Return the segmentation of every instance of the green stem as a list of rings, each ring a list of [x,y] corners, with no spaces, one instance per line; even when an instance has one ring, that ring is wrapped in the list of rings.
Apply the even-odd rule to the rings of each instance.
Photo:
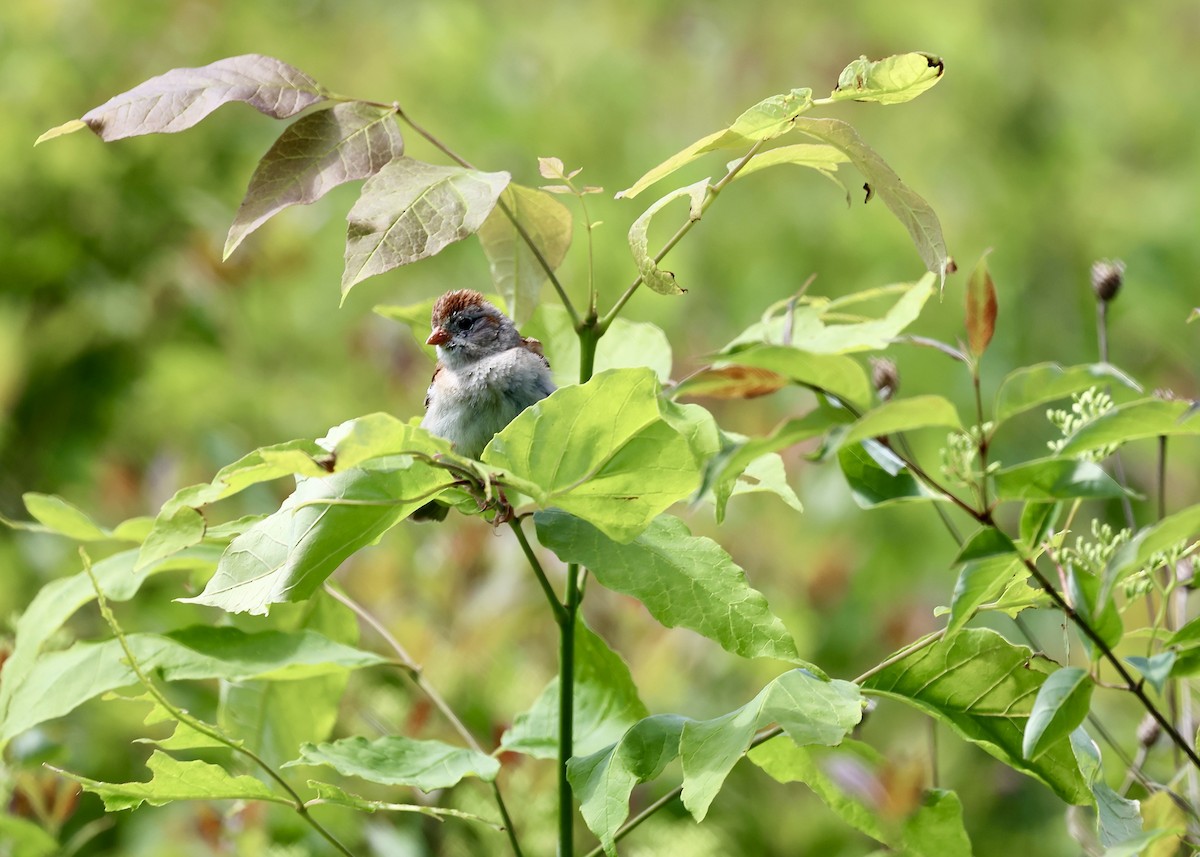
[[[574,675],[575,659],[575,628],[580,600],[578,564],[570,563],[567,570],[567,589],[565,607],[565,617],[560,626],[559,741],[558,766],[559,816],[559,857],[570,857],[573,853],[574,799],[568,776],[568,764],[573,752]]]
[[[980,507],[986,509],[988,505],[988,456],[989,440],[984,430],[984,417],[978,359],[972,365],[972,376],[977,417],[977,429],[979,433],[978,450],[980,460],[981,472],[979,489],[980,495]]]
[[[551,607],[556,623],[561,626],[566,619],[566,610],[551,585],[545,572],[531,546],[523,530],[521,523],[521,518],[513,518],[509,523],[515,534],[519,543],[543,590]]]

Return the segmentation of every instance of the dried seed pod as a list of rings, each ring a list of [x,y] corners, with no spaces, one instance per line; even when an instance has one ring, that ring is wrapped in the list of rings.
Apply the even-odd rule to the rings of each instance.
[[[1152,716],[1147,713],[1143,718],[1137,729],[1137,737],[1140,745],[1147,748],[1152,747],[1157,741],[1161,734],[1161,727],[1157,720]]]
[[[870,358],[872,370],[871,378],[873,386],[877,392],[881,401],[888,401],[894,396],[899,387],[899,375],[898,370],[894,362],[885,358]]]
[[[1093,290],[1098,300],[1104,302],[1112,301],[1117,295],[1122,285],[1125,268],[1125,263],[1120,260],[1099,260],[1092,265],[1091,272],[1091,281]]]

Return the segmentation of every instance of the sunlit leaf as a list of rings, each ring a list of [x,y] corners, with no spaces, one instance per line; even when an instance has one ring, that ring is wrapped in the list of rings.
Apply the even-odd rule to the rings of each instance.
[[[851,426],[841,442],[850,445],[859,441],[928,427],[961,428],[961,422],[956,408],[949,400],[937,395],[924,395],[903,399],[895,399],[878,406],[865,414]]]
[[[997,471],[994,475],[994,485],[998,502],[1029,501],[1051,501],[1076,498],[1102,499],[1119,497],[1127,492],[1097,464],[1087,461],[1048,458],[1025,463]]]
[[[658,517],[632,541],[625,544],[614,542],[588,523],[554,510],[536,514],[538,541],[555,552],[562,561],[580,563],[605,587],[639,599],[659,622],[668,627],[684,626],[719,643],[726,650],[744,657],[769,657],[798,661],[795,643],[781,621],[770,612],[765,596],[750,586],[745,573],[722,548],[709,538],[693,536],[682,521],[666,514]]]
[[[1067,569],[1067,598],[1083,623],[1092,628],[1111,650],[1121,639],[1124,631],[1121,614],[1110,590],[1105,588],[1100,578],[1071,564]],[[1089,636],[1081,630],[1079,636],[1085,648],[1093,659],[1098,659],[1102,653]]]
[[[161,514],[156,518],[153,528],[140,548],[138,561],[135,571],[139,571],[186,548],[201,542],[205,534],[206,528],[205,518],[195,509],[185,505],[170,512]]]
[[[728,502],[734,496],[752,493],[770,493],[780,498],[784,503],[797,512],[803,512],[803,507],[798,497],[788,481],[786,468],[781,457],[773,452],[767,452],[752,460],[735,478],[718,482],[714,487],[714,499],[717,522],[723,523]]]
[[[673,273],[660,268],[649,252],[648,235],[649,226],[655,214],[676,198],[687,197],[689,201],[689,219],[693,221],[700,219],[709,187],[708,180],[704,179],[689,186],[672,191],[652,204],[632,224],[628,233],[628,239],[637,269],[648,287],[659,294],[671,295],[682,294],[685,290],[678,286]]]
[[[436,254],[447,246],[476,232],[487,218],[510,179],[508,172],[487,173],[454,166],[433,165],[405,157],[399,157],[391,161],[364,183],[361,195],[347,216],[348,225],[342,288],[343,298],[354,285],[370,277]]]
[[[259,162],[226,239],[223,257],[228,258],[246,237],[268,219],[288,206],[311,204],[336,187],[351,181],[368,178],[403,151],[403,141],[395,121],[395,112],[392,108],[352,101],[335,104],[302,117],[285,130]]]
[[[1014,370],[1005,378],[996,394],[995,407],[995,420],[999,423],[1034,407],[1098,386],[1117,384],[1141,391],[1136,382],[1111,365],[1102,363],[1080,365],[1066,368],[1054,363],[1043,363]]]
[[[509,315],[519,326],[527,321],[539,303],[541,289],[548,278],[547,273],[509,215],[515,218],[550,269],[557,269],[564,259],[572,240],[572,217],[569,209],[547,193],[515,184],[509,184],[500,197],[500,202],[509,209],[507,214],[498,204],[478,230],[479,239],[489,262],[493,285],[503,298]]]
[[[741,169],[737,174],[736,179],[740,179],[770,167],[782,165],[788,165],[804,167],[814,170],[832,182],[845,194],[847,205],[850,201],[848,190],[837,176],[837,171],[840,165],[851,162],[849,157],[839,149],[825,144],[809,144],[805,143],[779,147],[757,153]],[[727,169],[732,170],[739,161],[732,161],[727,164]]]
[[[1049,676],[1039,689],[1025,729],[1022,748],[1024,756],[1030,760],[1035,760],[1047,750],[1067,737],[1082,723],[1088,713],[1094,684],[1086,670],[1076,667],[1063,667]]]
[[[854,359],[838,354],[816,354],[799,348],[765,344],[745,348],[723,356],[719,366],[734,365],[764,369],[782,376],[790,381],[828,393],[844,401],[863,406],[871,401],[871,386],[865,370]]]
[[[499,762],[492,757],[470,749],[455,747],[437,740],[415,740],[394,734],[372,740],[359,736],[318,744],[306,743],[300,749],[300,756],[282,767],[305,765],[328,765],[342,774],[386,785],[412,786],[426,792],[454,786],[465,777],[475,777],[491,782],[499,772]]]
[[[913,99],[933,86],[940,80],[945,68],[941,58],[930,54],[914,52],[887,57],[878,61],[871,61],[864,56],[850,63],[840,74],[837,87],[831,94],[830,99],[834,101],[850,100],[892,104],[902,103]]]
[[[966,325],[968,345],[972,355],[977,359],[983,355],[994,334],[997,311],[997,302],[994,284],[987,266],[986,252],[971,273],[968,281],[966,295]]]
[[[1122,444],[1133,440],[1163,436],[1200,434],[1200,413],[1191,409],[1189,402],[1176,400],[1168,401],[1151,398],[1121,405],[1087,423],[1070,436],[1060,454],[1066,456],[1076,455],[1113,444]]]
[[[938,501],[947,499],[925,486],[891,450],[875,441],[869,440],[854,444],[841,446],[837,452],[839,464],[857,505],[863,508],[871,508],[892,503],[912,501]]]

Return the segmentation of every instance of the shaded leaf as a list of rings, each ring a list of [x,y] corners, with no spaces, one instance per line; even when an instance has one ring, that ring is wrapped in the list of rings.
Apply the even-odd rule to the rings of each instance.
[[[861,407],[871,401],[871,386],[866,373],[860,365],[851,358],[837,354],[815,354],[798,348],[766,344],[753,346],[724,356],[719,366],[736,365],[764,369],[787,378],[791,382],[810,387]]]
[[[518,326],[525,323],[538,305],[541,290],[548,277],[542,265],[520,233],[509,214],[498,204],[477,231],[478,236],[489,263],[494,287],[503,299],[509,315]],[[500,201],[517,220],[551,269],[557,269],[564,259],[572,240],[572,216],[567,208],[547,193],[515,184],[509,184],[500,196]]]
[[[1060,454],[1072,457],[1097,448],[1150,437],[1200,434],[1200,413],[1192,410],[1188,401],[1175,400],[1145,399],[1120,405],[1082,426],[1068,439]]]
[[[994,413],[997,424],[1034,407],[1098,386],[1118,384],[1140,391],[1138,383],[1111,365],[1103,363],[1079,365],[1065,368],[1056,363],[1043,363],[1018,369],[1006,376],[996,394]]]
[[[777,391],[787,385],[788,379],[778,373],[762,368],[732,365],[719,368],[709,367],[689,376],[672,389],[673,397],[702,397],[724,399],[746,399],[760,397]]]
[[[659,622],[668,627],[683,626],[714,640],[729,652],[745,657],[772,657],[795,662],[799,657],[794,641],[780,620],[770,612],[765,596],[749,585],[745,573],[717,543],[708,538],[693,536],[681,519],[662,514],[628,544],[615,543],[596,528],[563,512],[553,510],[536,513],[538,540],[565,562],[583,564],[604,587],[639,599]]]
[[[650,368],[663,384],[669,380],[672,367],[672,350],[666,334],[660,327],[648,322],[636,322],[617,316],[606,333],[597,344],[594,359],[593,374],[612,369]],[[541,341],[556,384],[562,386],[579,383],[580,343],[569,315],[562,305],[551,303],[541,303],[522,332]]]
[[[877,61],[868,60],[865,56],[848,64],[839,76],[837,88],[830,94],[830,100],[837,101],[850,100],[872,102],[883,104],[897,104],[911,100],[935,85],[941,78],[944,71],[944,65],[940,57],[928,53],[914,52],[891,56]]]
[[[988,527],[978,531],[966,544],[954,562],[960,569],[952,598],[946,635],[953,635],[963,628],[980,606],[997,598],[1025,567],[1012,542],[998,530]]]
[[[968,345],[972,355],[977,359],[983,355],[994,334],[997,311],[997,302],[994,284],[987,266],[986,252],[973,270],[969,278],[966,293],[966,327],[968,339]]]
[[[1133,840],[1141,835],[1142,825],[1138,802],[1124,798],[1103,781],[1099,748],[1082,727],[1071,732],[1070,742],[1080,768],[1091,790],[1097,813],[1097,825],[1100,844],[1106,847]]]
[[[233,101],[246,102],[263,114],[279,119],[287,118],[325,100],[330,93],[305,73],[275,58],[254,54],[223,59],[203,67],[174,69],[155,77],[87,112],[80,120],[105,141],[153,133],[174,133],[192,127],[220,106]],[[75,130],[73,122],[59,129]]]
[[[851,425],[841,443],[851,444],[859,441],[927,427],[961,428],[961,421],[953,404],[943,397],[934,395],[924,395],[903,399],[891,400],[869,411]]]
[[[1091,797],[1069,744],[1064,740],[1052,746],[1036,760],[1025,760],[1022,748],[1024,730],[1038,690],[1057,665],[1034,655],[1028,648],[1014,646],[992,630],[967,628],[950,638],[934,643],[887,666],[863,682],[863,691],[900,700],[949,725],[959,736],[977,745],[1012,768],[1040,780],[1070,804],[1090,803]]]
[[[393,735],[370,740],[357,736],[319,744],[306,743],[300,747],[300,757],[283,765],[287,767],[306,765],[327,765],[342,774],[386,785],[412,786],[426,792],[454,786],[465,777],[477,777],[488,782],[493,781],[500,770],[499,762],[491,756],[469,749],[456,747],[434,740],[417,740]]]
[[[1035,551],[1053,531],[1061,514],[1062,502],[1035,502],[1027,502],[1022,510],[1021,518],[1019,524],[1019,538],[1028,551]]]
[[[1067,737],[1082,723],[1088,713],[1094,684],[1086,670],[1076,667],[1063,667],[1049,676],[1039,689],[1025,729],[1022,748],[1025,758],[1034,760],[1047,750]]]
[[[1103,576],[1105,593],[1111,592],[1112,588],[1129,574],[1147,565],[1155,554],[1165,551],[1193,537],[1200,532],[1200,503],[1181,510],[1138,532],[1134,537],[1117,549],[1107,564]]]
[[[308,784],[318,795],[317,799],[309,801],[306,805],[323,804],[341,806],[368,813],[385,812],[405,812],[418,813],[441,821],[448,817],[479,822],[499,830],[504,829],[494,822],[475,814],[445,807],[428,806],[415,804],[400,804],[363,798],[331,784],[309,779]]]
[[[875,441],[869,440],[857,444],[840,446],[837,454],[840,467],[849,486],[855,503],[861,508],[871,508],[892,503],[912,501],[940,501],[946,499],[919,481],[892,451]]]
[[[286,129],[259,162],[227,236],[223,256],[227,259],[246,237],[272,216],[289,206],[312,204],[337,186],[373,175],[386,164],[403,153],[403,141],[395,121],[395,109],[351,100],[301,117]]]
[[[1143,677],[1158,693],[1162,694],[1167,680],[1171,675],[1177,655],[1175,651],[1164,651],[1150,657],[1134,656],[1127,657],[1125,660],[1137,669]]]
[[[972,857],[971,844],[964,827],[961,801],[954,792],[941,789],[931,789],[924,794],[918,808],[903,824],[901,839],[903,844],[903,853],[912,857]]]
[[[1094,630],[1110,649],[1121,640],[1124,630],[1121,614],[1109,590],[1104,589],[1101,579],[1080,568],[1067,566],[1067,595],[1070,603],[1082,620]],[[1102,654],[1088,635],[1080,631],[1080,639],[1092,658],[1096,659]]]
[[[1119,497],[1127,492],[1095,462],[1048,458],[1025,463],[997,471],[994,475],[994,485],[998,502],[1029,501],[1049,501],[1078,498],[1102,499]]]
[[[668,295],[682,294],[685,290],[677,285],[673,273],[659,268],[657,260],[650,255],[648,244],[648,232],[651,221],[655,214],[674,199],[686,196],[689,200],[689,221],[700,220],[709,187],[707,178],[688,186],[672,191],[652,204],[632,224],[628,233],[628,240],[638,271],[646,285],[656,293]]]
[[[394,159],[365,182],[360,197],[349,212],[342,290],[343,298],[354,285],[370,277],[436,254],[447,246],[476,232],[487,218],[510,179],[508,172],[487,173],[458,167],[433,165],[402,156]]]

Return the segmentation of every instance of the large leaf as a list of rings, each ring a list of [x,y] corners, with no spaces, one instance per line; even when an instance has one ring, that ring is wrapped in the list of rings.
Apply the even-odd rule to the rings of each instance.
[[[1048,749],[1068,737],[1085,719],[1088,713],[1094,685],[1087,671],[1077,667],[1063,667],[1049,676],[1039,689],[1025,731],[1023,741],[1023,753],[1027,759],[1034,760]]]
[[[1048,458],[1029,462],[1000,470],[994,476],[997,502],[1030,501],[1049,501],[1078,498],[1092,499],[1117,498],[1127,492],[1097,464],[1087,461]]]
[[[1095,387],[1116,383],[1140,391],[1136,382],[1111,365],[1103,363],[1080,365],[1066,368],[1054,363],[1043,363],[1018,369],[1008,375],[1002,382],[995,399],[994,418],[998,423],[1037,406]]]
[[[192,127],[223,104],[236,101],[248,103],[262,113],[277,119],[287,118],[326,99],[330,94],[312,78],[295,68],[272,57],[250,54],[221,60],[202,67],[174,69],[155,77],[87,112],[82,118],[46,132],[38,142],[88,127],[105,141],[153,133],[173,133]]]
[[[521,229],[534,245],[544,261],[552,269],[557,269],[564,259],[572,240],[572,219],[570,211],[549,193],[511,183],[501,195],[500,201],[507,210],[498,205],[479,228],[478,235],[489,262],[494,288],[502,295],[509,314],[518,325],[524,324],[538,305],[541,289],[549,276],[521,233]]]
[[[692,535],[679,518],[661,515],[628,544],[617,543],[586,522],[562,512],[553,510],[536,513],[538,540],[556,553],[561,560],[586,566],[599,583],[612,590],[640,599],[657,621],[668,627],[684,626],[717,642],[726,650],[744,657],[771,657],[793,661],[799,660],[794,641],[780,620],[770,612],[765,596],[750,586],[743,571],[716,541]]]
[[[1077,455],[1098,448],[1139,439],[1163,436],[1200,434],[1200,413],[1192,409],[1189,402],[1176,400],[1144,399],[1119,406],[1087,423],[1071,436],[1061,451],[1061,455]]]
[[[308,678],[388,662],[383,657],[334,642],[312,631],[289,633],[271,631],[249,634],[232,627],[195,626],[163,634],[138,633],[127,635],[125,640],[143,672],[157,672],[166,681],[223,678],[231,681],[258,678],[285,680]],[[24,680],[11,689],[8,709],[0,725],[0,743],[38,724],[65,715],[83,703],[106,692],[137,683],[137,678],[118,639],[77,643],[64,650],[39,656]]]
[[[982,748],[1009,766],[1044,783],[1069,804],[1084,804],[1092,800],[1068,742],[1063,740],[1051,746],[1035,760],[1027,760],[1022,752],[1023,736],[1038,691],[1056,665],[1032,653],[1028,648],[1014,646],[992,630],[969,628],[889,664],[862,683],[865,692],[887,696],[913,706],[950,726],[958,735]]]
[[[593,364],[593,374],[611,369],[650,368],[663,384],[669,380],[672,368],[672,351],[668,338],[661,328],[649,322],[635,322],[618,316],[597,344]],[[541,341],[557,386],[567,386],[578,382],[580,365],[580,342],[566,308],[554,303],[541,303],[522,332]]]
[[[649,369],[603,371],[584,385],[562,388],[524,411],[491,441],[482,456],[484,463],[503,468],[525,483],[518,486],[542,507],[556,506],[586,520],[617,541],[630,541],[669,505],[691,494],[700,482],[700,470],[687,439],[664,419],[658,380]]]
[[[859,406],[864,406],[871,401],[871,387],[865,371],[851,358],[837,354],[819,354],[788,346],[763,344],[749,347],[724,356],[720,365],[733,365],[748,366],[771,371],[793,382],[822,391]]]
[[[849,486],[855,503],[862,508],[871,508],[898,502],[944,500],[943,496],[930,489],[911,472],[899,457],[888,448],[873,440],[868,440],[855,444],[842,446],[838,451],[838,462]]]
[[[315,202],[334,188],[350,181],[368,178],[403,151],[403,141],[395,121],[395,109],[353,101],[335,104],[302,117],[285,130],[259,162],[226,239],[223,257],[228,258],[246,237],[268,219],[286,207]]]
[[[403,455],[375,462],[372,469],[355,469],[299,480],[297,489],[279,510],[233,540],[222,557],[217,570],[201,594],[181,601],[219,607],[228,611],[265,614],[272,603],[305,600],[352,553],[367,546],[453,481],[448,472]]]
[[[58,772],[80,783],[84,790],[96,794],[103,800],[106,811],[110,812],[137,808],[144,803],[153,806],[162,806],[178,800],[261,800],[291,805],[293,800],[276,794],[261,781],[249,776],[233,776],[220,766],[201,761],[179,761],[157,749],[146,763],[153,775],[149,782],[135,782],[120,784],[104,783],[64,771]]]
[[[689,220],[695,221],[700,219],[709,188],[708,180],[704,179],[691,185],[670,192],[649,206],[632,224],[628,233],[628,241],[639,273],[647,287],[660,294],[669,295],[681,294],[686,290],[677,285],[674,273],[661,269],[649,251],[648,232],[652,219],[663,207],[677,198],[687,197],[689,201]]]
[[[487,218],[510,179],[508,172],[487,173],[460,167],[435,165],[400,156],[391,161],[364,184],[361,195],[347,216],[348,226],[342,289],[343,298],[355,284],[370,277],[436,254],[447,246],[476,232]]]
[[[925,53],[913,52],[887,57],[878,61],[871,61],[864,56],[848,64],[839,76],[837,88],[829,95],[832,101],[852,100],[885,104],[896,104],[911,100],[938,83],[944,71],[944,65],[940,57]]]
[[[587,755],[615,741],[632,724],[649,714],[640,698],[627,664],[579,618],[575,626],[575,661],[573,721],[573,756]],[[519,714],[502,737],[502,748],[539,758],[556,758],[558,751],[559,725],[559,680],[556,676],[545,688],[528,711]]]
[[[841,442],[847,444],[869,439],[927,427],[961,428],[961,422],[957,410],[949,400],[937,395],[924,395],[903,399],[896,399],[883,404],[865,414],[851,426]]]
[[[711,720],[686,722],[679,742],[684,776],[682,797],[685,806],[698,821],[702,820],[728,774],[748,749],[756,731],[770,724],[778,724],[795,743],[803,745],[816,744],[832,746],[841,742],[862,718],[863,703],[857,685],[839,680],[822,680],[806,670],[796,669],[782,675],[769,684],[751,701],[733,712]]]
[[[400,736],[386,736],[372,740],[357,736],[319,744],[306,743],[300,749],[300,757],[287,763],[283,767],[306,765],[328,765],[342,774],[386,785],[412,786],[426,792],[454,786],[468,775],[490,782],[495,779],[500,767],[499,762],[491,756],[469,749],[456,747],[434,740],[416,740]]]
[[[852,126],[840,120],[799,117],[794,120],[796,129],[843,151],[867,181],[871,188],[907,229],[927,269],[944,281],[950,261],[939,220],[933,208],[918,194],[905,184],[884,160],[863,140]]]

